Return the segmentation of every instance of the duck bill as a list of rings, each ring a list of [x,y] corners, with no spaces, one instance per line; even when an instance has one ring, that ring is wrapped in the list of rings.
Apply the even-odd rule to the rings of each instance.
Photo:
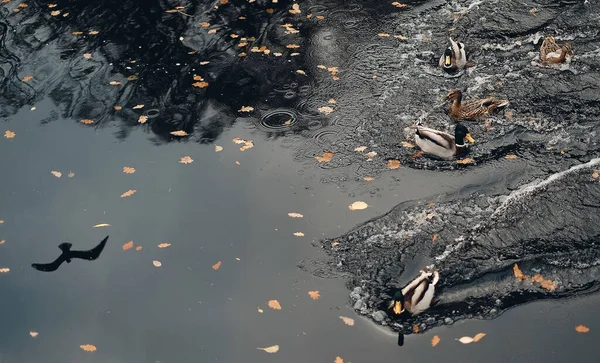
[[[402,307],[402,303],[398,301],[397,300],[394,304],[393,310],[395,314],[401,314],[403,310]]]
[[[445,66],[450,66],[451,64],[451,58],[450,56],[446,56],[445,59]]]
[[[472,138],[470,134],[467,134],[465,137],[467,141],[471,142],[469,143],[474,143],[475,141],[476,140]]]

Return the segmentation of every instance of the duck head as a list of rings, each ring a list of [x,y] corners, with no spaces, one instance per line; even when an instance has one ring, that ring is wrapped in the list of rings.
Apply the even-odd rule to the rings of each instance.
[[[452,66],[452,58],[453,54],[452,49],[451,47],[447,47],[445,50],[443,55],[444,59],[444,65],[443,63],[444,68],[451,68]]]
[[[450,91],[449,92],[447,95],[447,100],[451,100],[461,102],[462,100],[462,93],[461,91],[457,89],[454,89]]]
[[[399,290],[394,294],[392,302],[392,309],[394,313],[398,315],[402,314],[405,310],[404,302],[405,300],[404,295],[403,295],[401,290]]]
[[[455,141],[457,148],[464,147],[465,147],[465,140],[469,141],[470,143],[474,143],[475,141],[471,136],[467,127],[461,124],[457,124],[455,128]]]

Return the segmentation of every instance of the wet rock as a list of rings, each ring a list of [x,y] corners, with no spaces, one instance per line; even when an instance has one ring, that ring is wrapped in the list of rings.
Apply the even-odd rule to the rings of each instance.
[[[364,300],[359,298],[354,304],[353,307],[356,310],[362,310],[364,306]]]
[[[444,323],[447,325],[452,325],[454,323],[453,319],[452,319],[448,317],[444,319]]]
[[[387,315],[384,311],[380,310],[375,312],[372,315],[373,320],[374,320],[377,322],[382,322],[389,317]]]

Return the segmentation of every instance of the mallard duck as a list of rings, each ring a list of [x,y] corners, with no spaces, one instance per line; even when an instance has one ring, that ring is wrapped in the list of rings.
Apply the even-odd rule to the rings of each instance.
[[[439,274],[437,270],[431,271],[421,271],[420,276],[415,279],[402,289],[397,291],[394,295],[389,307],[392,308],[393,312],[398,315],[404,312],[405,310],[414,315],[417,315],[429,308],[431,306],[435,292],[435,286],[439,280]]]
[[[570,60],[573,56],[572,46],[566,42],[564,44],[559,46],[553,36],[549,36],[544,39],[540,48],[540,59],[542,62],[556,64],[565,62],[568,55]]]
[[[445,132],[417,125],[411,127],[416,129],[415,138],[416,143],[424,153],[432,154],[444,159],[451,159],[456,155],[464,154],[467,148],[465,144],[465,139],[472,143],[476,141],[470,136],[468,128],[461,124],[456,124],[453,136]]]
[[[450,42],[450,46],[447,47],[444,52],[439,61],[439,66],[446,70],[456,70],[465,68],[467,64],[467,60],[466,56],[465,47],[462,42],[456,42],[451,39],[453,38],[448,38]]]
[[[474,119],[487,114],[496,108],[505,106],[509,104],[509,101],[505,100],[500,100],[490,97],[483,99],[471,99],[463,100],[463,96],[461,90],[454,89],[449,92],[447,96],[447,100],[454,100],[448,112],[450,116],[456,119]]]

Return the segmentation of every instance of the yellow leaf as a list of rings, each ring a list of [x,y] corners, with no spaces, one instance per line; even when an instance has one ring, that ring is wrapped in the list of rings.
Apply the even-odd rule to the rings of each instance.
[[[459,164],[470,164],[474,161],[470,158],[463,158],[465,159],[457,160],[458,165]]]
[[[517,157],[517,156],[513,154],[509,154],[505,156],[505,159],[516,159]]]
[[[8,273],[10,270],[10,268],[0,268],[0,273]]]
[[[112,85],[121,85],[121,82],[119,81],[110,81],[109,84]]]
[[[166,248],[172,245],[169,243],[162,243],[158,245],[158,248]]]
[[[37,332],[31,331],[29,332],[30,336],[34,338],[38,336],[39,333]]]
[[[400,161],[398,160],[393,159],[388,161],[387,166],[390,169],[396,169],[400,167]]]
[[[392,5],[398,8],[402,8],[407,6],[407,4],[403,4],[398,2],[392,2]]]
[[[92,54],[90,53],[85,53],[84,52],[83,57],[87,59],[91,59],[92,58]]]
[[[291,213],[288,213],[288,216],[292,218],[303,218],[304,216],[302,214],[293,212],[289,212]]]
[[[193,162],[193,159],[189,156],[185,156],[180,159],[179,163],[185,164],[189,164]]]
[[[99,34],[99,31],[91,30],[93,31],[89,31],[88,34],[91,35],[95,35]]]
[[[178,136],[187,136],[188,134],[187,132],[182,130],[177,130],[179,131],[174,131],[170,132],[171,135]]]
[[[243,106],[237,111],[240,112],[250,112],[254,110],[254,108],[250,106]]]
[[[31,80],[32,78],[33,80],[33,76],[25,76],[22,80],[23,82],[27,82]]]
[[[277,300],[271,300],[269,301],[268,302],[268,306],[273,309],[277,310],[281,310],[282,308],[280,304]]]
[[[460,340],[458,341],[464,344],[469,344],[473,342],[473,338],[465,336],[466,337],[463,337],[457,340]]]
[[[74,172],[70,172],[68,175],[69,178],[71,178],[75,176],[75,173]]]
[[[272,346],[264,348],[258,348],[256,349],[262,350],[268,353],[274,353],[278,352],[279,349],[279,345],[275,345],[273,346]]]
[[[371,181],[375,180],[374,178],[367,176],[368,177],[364,177],[363,180],[367,181]]]
[[[336,356],[336,358],[334,362],[335,363],[344,363],[343,357],[342,359],[340,356]]]
[[[223,150],[223,147],[218,145],[215,145],[215,152],[219,152]]]
[[[79,121],[82,123],[88,125],[90,125],[94,123],[94,120],[88,119],[83,119]]]
[[[309,291],[308,293],[310,297],[314,300],[315,300],[319,299],[320,295],[319,291]]]
[[[293,235],[299,237],[305,236],[304,235],[304,233],[300,232],[294,232]]]
[[[296,70],[296,73],[303,75],[306,75],[305,71],[301,70]]]
[[[51,175],[52,173],[55,177],[60,178],[62,175],[62,173],[58,171],[51,171]]]
[[[222,263],[220,262],[222,261],[219,261],[212,266],[213,270],[218,270],[220,267]]]
[[[123,168],[123,172],[127,174],[131,174],[135,173],[136,169],[132,167],[128,167],[126,166],[124,167]]]
[[[484,333],[480,333],[476,334],[473,338],[473,342],[477,342],[483,338],[483,337],[487,335]]]
[[[518,279],[522,281],[527,279],[527,275],[526,277],[519,268],[517,264],[514,264],[513,269],[514,276]]]
[[[390,35],[391,34],[383,33],[379,33],[378,36],[381,37],[389,37]]]
[[[286,48],[291,49],[295,49],[300,48],[300,46],[296,44],[290,44],[286,45]]]
[[[333,152],[324,152],[322,156],[316,156],[314,157],[319,163],[324,162],[329,162],[332,160],[333,156]]]
[[[431,343],[432,347],[434,347],[438,345],[440,341],[440,340],[439,336],[436,335],[432,337]]]
[[[204,82],[197,82],[192,84],[192,86],[200,88],[204,88],[208,87],[209,84],[210,83],[202,81]]]
[[[357,201],[349,205],[349,209],[353,211],[356,210],[362,210],[367,208],[368,206],[368,204],[362,201]]]
[[[143,104],[139,104],[135,106],[131,109],[140,109],[144,107],[144,106]]]
[[[80,348],[85,351],[88,352],[93,352],[97,350],[96,346],[89,344],[85,344],[87,345],[80,345]]]
[[[130,241],[122,245],[122,249],[125,251],[130,249],[134,247],[134,242],[132,241],[134,240]]]
[[[580,333],[586,333],[590,331],[591,330],[587,327],[583,325],[577,325],[579,326],[575,327],[575,330]]]
[[[157,260],[153,260],[153,262],[152,262],[155,267],[161,267],[162,265],[162,263],[161,262]]]
[[[408,142],[404,141],[402,141],[401,144],[403,147],[408,148],[413,148],[416,147],[412,144]]]
[[[355,323],[354,319],[348,317],[340,316],[339,317],[345,324],[349,326],[353,326]]]
[[[122,198],[130,196],[136,193],[137,190],[129,190],[127,191],[120,196]]]
[[[4,136],[5,138],[10,139],[14,138],[16,135],[15,133],[9,130],[6,130]]]

